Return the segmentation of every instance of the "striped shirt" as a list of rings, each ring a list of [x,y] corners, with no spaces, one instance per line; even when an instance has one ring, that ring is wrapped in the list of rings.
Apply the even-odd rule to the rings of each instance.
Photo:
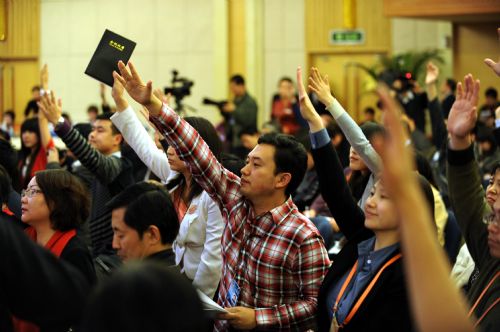
[[[300,214],[290,198],[281,205],[259,216],[255,215],[251,203],[240,192],[240,178],[223,167],[212,154],[204,141],[193,128],[168,107],[164,106],[162,112],[151,120],[175,150],[181,159],[186,162],[194,178],[219,205],[226,224],[222,238],[222,248],[223,264],[218,303],[223,306],[229,306],[227,296],[230,284],[233,279],[238,283],[240,290],[237,305],[256,309],[257,328],[287,331],[303,331],[314,328],[318,291],[329,266],[330,262],[321,237],[315,227],[307,218]],[[228,331],[229,327],[228,321],[218,320],[215,326],[215,331]]]
[[[74,154],[85,168],[92,173],[94,177],[91,183],[91,192],[92,202],[89,220],[90,237],[92,244],[92,253],[95,258],[101,254],[113,254],[112,244],[113,234],[111,223],[111,210],[106,207],[106,203],[115,195],[134,182],[132,174],[132,165],[127,159],[122,158],[119,151],[107,156],[101,153],[91,146],[76,130],[71,128],[69,124],[66,122],[54,128],[57,134]]]

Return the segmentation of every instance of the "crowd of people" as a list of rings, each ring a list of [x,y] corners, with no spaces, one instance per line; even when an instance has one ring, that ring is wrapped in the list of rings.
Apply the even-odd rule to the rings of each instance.
[[[74,125],[62,111],[63,103],[50,88],[48,66],[42,67],[40,87],[35,88],[20,129],[21,147],[17,152],[9,141],[15,134],[15,112],[4,112],[0,136],[0,250],[0,331],[213,331],[254,330],[295,331],[498,331],[500,324],[500,106],[495,88],[486,89],[486,104],[479,108],[480,84],[470,73],[460,83],[448,78],[438,89],[439,68],[428,62],[423,91],[401,78],[377,87],[381,120],[377,123],[374,108],[365,109],[365,120],[358,125],[332,93],[328,77],[313,67],[306,79],[298,67],[295,84],[290,77],[281,78],[271,105],[271,118],[260,130],[257,126],[257,104],[247,91],[242,75],[231,76],[230,85],[234,98],[220,107],[224,117],[224,136],[204,117],[182,117],[169,106],[169,97],[142,80],[133,63],[121,63],[113,74],[112,105],[108,103],[101,87],[103,109],[88,107],[89,123]],[[199,292],[218,303],[225,312],[206,311],[200,301]],[[500,63],[487,58],[486,63],[500,78]],[[126,94],[143,107],[137,112],[128,104]],[[55,139],[62,141],[67,149],[56,148]]]

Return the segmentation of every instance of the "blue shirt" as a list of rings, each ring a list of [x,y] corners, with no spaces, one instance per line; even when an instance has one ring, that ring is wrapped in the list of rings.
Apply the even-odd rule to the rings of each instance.
[[[374,251],[375,236],[358,244],[358,264],[356,273],[344,293],[339,302],[338,309],[336,315],[338,323],[342,324],[355,302],[382,266],[395,251],[400,247],[399,243]],[[349,268],[339,281],[329,290],[327,297],[327,303],[330,318],[333,318],[333,308],[338,295],[342,286],[352,268]]]

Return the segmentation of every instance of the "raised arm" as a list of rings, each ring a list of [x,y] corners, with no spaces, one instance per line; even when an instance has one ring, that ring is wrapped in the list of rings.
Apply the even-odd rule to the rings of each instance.
[[[54,124],[56,132],[66,145],[75,155],[82,164],[98,178],[101,183],[107,184],[112,182],[119,175],[122,170],[122,163],[119,158],[112,156],[105,156],[94,148],[90,146],[86,140],[74,129],[66,121],[59,123],[62,112],[62,104],[60,99],[56,104],[53,91],[50,97],[45,95],[38,104],[41,110],[52,124]]]
[[[489,58],[486,58],[484,61],[487,66],[491,68],[493,72],[500,76],[500,57],[498,62],[496,62]],[[500,40],[500,28],[499,29],[498,27],[497,32]]]
[[[328,77],[328,75],[323,76],[319,73],[318,69],[313,67],[311,70],[311,75],[309,78],[309,88],[318,95],[319,100],[324,104],[327,109],[332,115],[343,132],[352,147],[359,155],[373,174],[378,174],[381,167],[381,162],[379,156],[365,136],[360,128],[357,124],[344,109],[338,101],[331,95]]]
[[[128,103],[124,96],[124,86],[115,78],[112,93],[113,98],[117,107],[117,112],[111,118],[112,122],[119,130],[122,134],[125,140],[132,148],[143,162],[155,175],[159,177],[162,182],[166,183],[171,171],[167,156],[163,151],[158,149]]]
[[[470,253],[479,269],[489,257],[487,242],[487,229],[483,223],[483,219],[491,210],[484,200],[485,196],[481,181],[478,165],[475,159],[470,134],[475,125],[477,117],[476,107],[479,96],[479,80],[475,81],[470,73],[464,79],[464,85],[460,81],[457,86],[457,98],[451,109],[448,121],[448,130],[450,134],[448,149],[448,165],[447,173],[450,199],[456,218],[468,247]]]
[[[174,149],[181,160],[187,164],[194,178],[207,193],[218,203],[222,205],[221,211],[230,213],[233,206],[239,203],[242,196],[239,190],[240,186],[240,178],[224,168],[211,152],[208,146],[196,131],[173,110],[162,103],[160,99],[154,96],[151,81],[146,84],[143,83],[135,68],[131,62],[128,64],[130,71],[121,60],[118,64],[121,74],[114,72],[114,77],[120,81],[132,98],[147,108],[150,114],[151,121]]]
[[[427,65],[426,77],[425,81],[426,85],[426,90],[428,97],[428,106],[430,113],[431,124],[432,132],[432,141],[436,148],[440,149],[447,137],[447,132],[441,108],[441,105],[438,98],[437,85],[437,80],[439,76],[439,68],[430,61]]]
[[[425,202],[422,191],[419,187],[413,165],[414,161],[410,151],[404,144],[405,140],[404,132],[399,119],[399,109],[395,101],[389,95],[386,88],[378,90],[385,110],[384,123],[387,132],[387,136],[380,150],[384,165],[382,179],[397,208],[400,219],[400,228],[406,276],[406,280],[410,293],[411,306],[418,326],[421,331],[474,331],[473,327],[467,316],[465,300],[451,281],[449,277],[449,268],[447,258],[435,238],[435,232],[432,228],[431,212]]]
[[[38,112],[38,119],[41,141],[41,145],[42,149],[46,151],[53,146],[53,144],[48,124],[48,121],[43,112]],[[48,67],[46,63],[42,69],[40,74],[41,88],[48,94],[48,76],[49,78]],[[54,93],[50,92],[51,99],[55,102]]]
[[[312,152],[318,175],[321,193],[340,229],[348,239],[353,237],[361,231],[365,231],[364,224],[364,214],[357,204],[351,193],[344,176],[343,169],[320,117],[316,112],[306,92],[303,84],[301,68],[297,68],[297,80],[301,113],[302,117],[307,121],[309,125],[312,145],[313,147]]]

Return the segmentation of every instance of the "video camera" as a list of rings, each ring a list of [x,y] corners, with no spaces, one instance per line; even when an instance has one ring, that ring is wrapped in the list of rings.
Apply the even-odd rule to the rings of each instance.
[[[226,120],[228,120],[230,116],[230,114],[223,111],[223,109],[225,105],[228,101],[227,100],[217,101],[214,100],[209,98],[204,98],[203,100],[203,104],[206,105],[211,105],[216,107],[219,109],[220,113],[224,118]]]
[[[173,77],[171,81],[172,85],[171,87],[164,87],[164,94],[170,94],[175,97],[177,105],[177,110],[182,110],[182,99],[187,96],[191,95],[191,88],[195,82],[183,77],[178,77],[178,71],[174,69],[172,72]]]

